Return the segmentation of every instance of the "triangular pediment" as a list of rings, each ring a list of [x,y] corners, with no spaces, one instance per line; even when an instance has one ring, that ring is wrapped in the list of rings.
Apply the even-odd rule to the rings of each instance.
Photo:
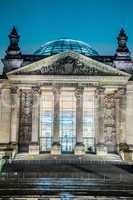
[[[10,75],[57,75],[75,75],[102,76],[129,76],[130,78],[130,75],[124,72],[118,70],[110,66],[92,59],[90,58],[74,52],[66,52],[64,53],[63,53],[51,56],[38,61],[28,65],[12,71],[7,73],[8,77]]]

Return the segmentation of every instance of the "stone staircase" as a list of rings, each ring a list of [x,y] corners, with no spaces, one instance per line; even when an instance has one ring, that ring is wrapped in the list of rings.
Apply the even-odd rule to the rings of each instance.
[[[92,193],[96,194],[97,191],[104,195],[109,192],[112,196],[112,192],[116,191],[118,193],[128,191],[133,192],[133,166],[121,160],[119,156],[113,154],[109,154],[105,156],[89,155],[80,156],[72,155],[61,155],[55,156],[43,154],[37,155],[21,154],[17,154],[14,159],[6,163],[2,176],[0,178],[0,192],[5,195],[7,193],[11,195],[15,194],[22,195],[29,195],[39,194],[37,195],[51,194],[55,195],[61,192],[67,192],[69,191],[73,193],[79,192],[85,194]]]
[[[44,160],[46,161],[55,159],[53,160],[60,160],[58,161],[65,160],[71,160],[88,161],[97,161],[102,162],[100,161],[106,162],[110,161],[111,162],[124,162],[118,154],[109,154],[105,155],[101,156],[103,155],[88,154],[80,156],[69,154],[56,155],[44,154],[35,155],[26,153],[19,153],[15,156],[14,160]]]

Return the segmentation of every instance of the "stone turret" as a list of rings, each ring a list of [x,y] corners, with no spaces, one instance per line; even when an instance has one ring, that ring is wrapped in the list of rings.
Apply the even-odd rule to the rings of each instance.
[[[129,48],[128,50],[127,43],[128,37],[125,32],[123,28],[120,30],[120,32],[117,38],[118,43],[118,47],[116,51],[116,60],[131,60],[130,53]]]
[[[125,32],[123,28],[120,31],[120,32],[117,38],[118,44],[118,48],[116,49],[115,58],[113,62],[113,66],[118,69],[124,71],[128,73],[133,74],[133,63],[132,61],[130,52],[127,46],[128,37]]]
[[[7,57],[12,57],[13,55],[13,59],[15,56],[16,58],[20,58],[21,56],[20,48],[19,47],[19,43],[18,45],[19,41],[19,36],[17,32],[15,27],[13,27],[13,28],[10,34],[9,33],[9,38],[10,42],[9,46],[6,52],[7,53]]]
[[[19,39],[20,37],[17,32],[15,27],[14,26],[10,34],[9,35],[9,42],[10,42],[8,47],[6,51],[6,54],[4,59],[2,59],[2,61],[4,65],[4,72],[7,72],[12,70],[15,69],[20,68],[18,67],[22,66],[23,60],[21,55],[21,51],[19,45]]]

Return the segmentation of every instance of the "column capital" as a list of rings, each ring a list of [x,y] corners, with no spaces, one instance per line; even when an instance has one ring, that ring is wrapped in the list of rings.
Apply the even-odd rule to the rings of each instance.
[[[119,88],[117,91],[117,92],[119,95],[120,96],[126,95],[126,88]]]
[[[97,87],[96,90],[96,94],[99,95],[103,95],[105,91],[105,88],[101,87]]]
[[[57,85],[53,86],[52,90],[54,95],[55,95],[59,94],[60,96],[61,91],[60,90],[60,86],[55,86]]]
[[[32,89],[33,95],[39,95],[40,93],[40,87],[36,86],[33,86]]]
[[[17,86],[13,86],[12,88],[11,86],[11,94],[15,94],[18,93],[18,87]]]
[[[75,97],[78,98],[79,98],[83,95],[84,87],[80,86],[76,88],[75,91]]]

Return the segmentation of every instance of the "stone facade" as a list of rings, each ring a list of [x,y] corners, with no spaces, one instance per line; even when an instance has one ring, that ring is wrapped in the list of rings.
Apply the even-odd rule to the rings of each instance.
[[[39,154],[40,150],[39,143],[40,128],[39,130],[40,122],[40,98],[42,94],[42,88],[50,88],[53,94],[54,99],[53,124],[53,133],[51,153],[56,155],[61,154],[60,133],[60,121],[59,117],[60,113],[60,92],[61,88],[75,88],[76,108],[76,143],[74,153],[77,155],[81,155],[85,154],[83,139],[83,96],[85,87],[89,91],[94,91],[93,93],[95,101],[95,137],[95,149],[97,154],[119,153],[119,143],[126,143],[132,148],[130,126],[126,126],[132,121],[131,119],[132,115],[126,115],[129,106],[131,106],[131,81],[128,82],[130,75],[124,72],[119,71],[115,69],[111,71],[111,67],[104,65],[103,75],[105,70],[112,74],[112,76],[107,75],[93,76],[89,74],[85,76],[73,75],[71,65],[69,71],[71,75],[62,75],[62,73],[58,75],[36,75],[31,73],[32,65],[29,65],[7,73],[8,79],[1,80],[1,105],[4,110],[1,114],[1,127],[6,124],[4,131],[2,131],[0,143],[3,148],[11,148],[16,152],[26,152],[32,154]],[[91,65],[95,69],[99,63],[89,60],[85,60],[88,66]],[[79,54],[69,53],[64,53],[64,58],[69,56],[70,54],[73,59]],[[37,65],[39,69],[43,62],[38,61]],[[57,55],[57,59],[60,60],[60,56]],[[23,74],[23,70],[25,70],[27,74]],[[84,62],[84,56],[81,61]],[[5,103],[4,107],[2,103]],[[61,55],[61,60],[63,56]],[[43,95],[45,96],[45,91]]]
[[[132,165],[133,158],[133,136],[132,132],[133,124],[133,63],[126,43],[128,38],[122,28],[118,37],[118,46],[114,56],[101,56],[87,45],[79,41],[64,39],[55,42],[58,46],[58,51],[54,53],[55,44],[51,47],[49,46],[50,51],[45,52],[45,44],[41,49],[41,53],[44,49],[44,55],[35,54],[31,55],[23,55],[19,46],[19,35],[14,27],[9,37],[10,41],[5,57],[2,61],[4,65],[3,73],[0,77],[0,199],[33,199],[37,200],[46,199],[70,200],[75,199],[107,199],[131,199],[133,195]]]
[[[75,119],[76,123],[74,141],[73,140],[74,149],[72,153],[76,155],[84,155],[92,149],[96,154],[105,155],[109,153],[120,153],[121,150],[120,145],[128,145],[131,154],[133,146],[132,126],[133,114],[132,108],[133,94],[132,71],[133,64],[127,44],[127,36],[122,28],[117,39],[118,41],[118,47],[114,56],[99,56],[96,52],[92,55],[88,56],[78,50],[72,51],[69,48],[67,52],[49,56],[31,55],[27,56],[22,54],[19,45],[19,36],[14,26],[9,37],[10,43],[4,59],[2,59],[4,66],[3,74],[0,80],[0,106],[1,110],[0,127],[0,151],[2,155],[6,154],[4,149],[9,150],[10,154],[15,155],[16,153],[23,152],[31,154],[37,154],[41,153],[40,142],[40,135],[41,129],[40,125],[41,121],[40,114],[42,104],[41,100],[42,94],[45,99],[45,88],[49,88],[53,95],[53,109],[49,115],[52,116],[52,124],[51,129],[52,134],[47,141],[48,135],[44,139],[44,145],[51,145],[49,153],[53,155],[58,155],[62,154],[61,133],[61,128],[60,97],[62,88],[69,88],[70,92],[73,89],[75,100]],[[92,129],[89,134],[90,122],[85,122],[85,120],[84,101],[84,92],[86,89],[93,94],[94,103],[93,114],[93,120]],[[86,146],[90,143],[85,143],[85,123],[88,123],[88,127],[86,124],[86,130],[88,130],[88,142],[93,143],[93,148],[91,147],[85,150]],[[71,142],[64,130],[64,140],[69,144]],[[74,46],[78,44],[73,40],[68,41],[66,38],[66,43],[74,42]],[[44,129],[50,125],[44,122],[46,127]],[[61,41],[56,41],[60,44]]]

